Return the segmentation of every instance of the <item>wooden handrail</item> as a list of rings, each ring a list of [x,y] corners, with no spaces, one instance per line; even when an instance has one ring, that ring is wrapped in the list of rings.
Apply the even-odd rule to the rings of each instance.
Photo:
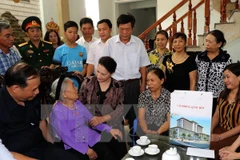
[[[178,23],[182,21],[182,20],[188,16],[188,12],[186,13],[178,19],[177,18],[176,23]],[[195,10],[199,7],[204,3],[204,0],[203,0],[199,2],[196,6],[191,9],[194,10]],[[172,27],[172,23],[170,26],[165,29],[167,31]]]
[[[177,10],[181,7],[187,2],[190,0],[183,0],[179,3],[173,8],[168,12],[161,18],[148,28],[142,33],[138,36],[140,39],[143,39],[150,31],[156,27],[171,15]]]

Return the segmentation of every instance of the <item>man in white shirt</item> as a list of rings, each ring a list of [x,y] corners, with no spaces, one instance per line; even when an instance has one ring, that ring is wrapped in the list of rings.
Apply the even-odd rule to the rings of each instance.
[[[133,30],[135,22],[135,18],[130,14],[123,14],[118,17],[117,22],[119,33],[118,35],[114,36],[107,41],[103,53],[103,55],[112,57],[117,63],[117,68],[115,72],[112,77],[117,80],[123,81],[124,85],[124,104],[131,104],[125,107],[125,114],[128,113],[125,117],[129,122],[130,128],[132,128],[133,120],[137,117],[134,111],[137,111],[136,106],[138,102],[139,93],[145,91],[146,87],[146,68],[150,63],[146,50],[142,41],[137,37],[132,35]],[[132,105],[133,104],[135,109],[133,109]]]
[[[80,30],[82,34],[82,38],[81,36],[76,42],[77,43],[80,45],[85,47],[87,51],[88,54],[89,51],[89,46],[98,39],[94,37],[93,36],[94,32],[94,28],[92,19],[90,18],[85,17],[80,20]]]
[[[93,43],[91,45],[89,49],[89,51],[87,59],[87,65],[88,63],[87,70],[87,77],[91,76],[94,72],[95,75],[96,71],[96,68],[98,64],[98,62],[101,57],[101,53],[103,50],[106,42],[111,36],[112,28],[112,24],[110,20],[108,19],[101,19],[97,24],[98,32],[100,39],[97,40]]]

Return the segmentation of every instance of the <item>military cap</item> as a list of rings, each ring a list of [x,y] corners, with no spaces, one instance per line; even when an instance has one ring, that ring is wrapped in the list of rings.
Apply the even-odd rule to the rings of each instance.
[[[22,30],[26,32],[29,27],[37,27],[41,28],[41,22],[39,18],[35,16],[29,16],[31,17],[27,17],[22,23]]]

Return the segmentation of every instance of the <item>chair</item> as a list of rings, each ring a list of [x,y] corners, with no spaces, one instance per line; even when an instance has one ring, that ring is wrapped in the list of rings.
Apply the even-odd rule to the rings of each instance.
[[[133,139],[133,146],[137,145],[136,144],[136,140],[137,134],[136,134],[138,123],[138,118],[135,118],[133,122],[133,131],[132,135],[133,133],[132,139],[133,137],[132,141]]]

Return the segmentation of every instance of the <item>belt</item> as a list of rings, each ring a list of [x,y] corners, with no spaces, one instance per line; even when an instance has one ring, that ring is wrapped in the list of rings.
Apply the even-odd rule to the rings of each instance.
[[[135,81],[139,81],[139,78],[135,78],[137,79],[132,79],[124,80],[120,80],[120,82],[124,83],[122,84],[130,83]]]

